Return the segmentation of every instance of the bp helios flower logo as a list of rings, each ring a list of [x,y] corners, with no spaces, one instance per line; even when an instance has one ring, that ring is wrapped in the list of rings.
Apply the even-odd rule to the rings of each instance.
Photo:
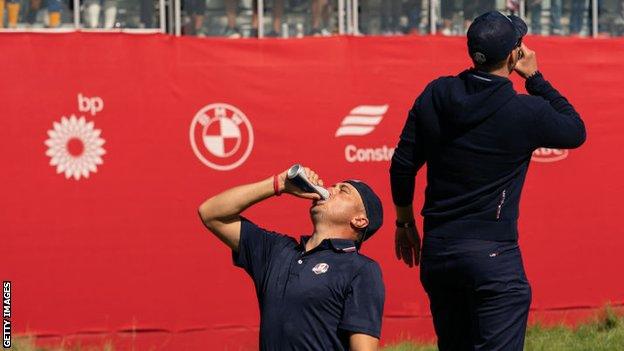
[[[53,128],[47,131],[49,138],[44,142],[48,149],[45,154],[51,158],[50,165],[55,166],[57,174],[63,173],[67,179],[72,177],[78,181],[81,177],[88,178],[90,173],[97,173],[97,166],[103,164],[102,156],[107,152],[103,147],[105,140],[100,137],[102,131],[94,128],[94,123],[86,121],[84,117],[78,118],[72,114],[69,118],[63,116],[60,122],[53,122]]]

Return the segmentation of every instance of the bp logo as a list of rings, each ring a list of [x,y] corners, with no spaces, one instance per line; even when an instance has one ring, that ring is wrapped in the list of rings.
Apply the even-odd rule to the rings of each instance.
[[[106,142],[101,136],[101,130],[95,128],[94,122],[88,121],[82,116],[78,117],[72,115],[68,118],[63,116],[60,122],[53,122],[53,128],[47,131],[48,139],[44,142],[47,147],[46,155],[50,157],[50,165],[56,168],[57,173],[64,173],[66,179],[73,178],[78,181],[82,178],[89,178],[90,174],[97,172],[97,167],[103,164],[103,156],[106,152],[103,146]]]
[[[190,129],[190,140],[193,151],[202,163],[216,170],[224,171],[234,169],[245,162],[252,150],[254,140],[252,127],[246,116],[237,108],[231,105],[223,103],[214,103],[204,107],[195,114]]]

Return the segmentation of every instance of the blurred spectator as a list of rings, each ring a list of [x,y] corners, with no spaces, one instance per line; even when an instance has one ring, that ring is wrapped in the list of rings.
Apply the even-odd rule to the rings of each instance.
[[[598,33],[596,33],[598,37],[608,37],[609,35],[606,29],[608,25],[608,21],[610,17],[609,11],[607,10],[607,6],[605,6],[605,1],[598,0]],[[590,13],[589,20],[589,27],[593,29],[593,17]],[[593,10],[593,3],[590,3],[590,10],[594,11]]]
[[[363,34],[369,34],[378,32],[373,19],[375,14],[379,13],[379,32],[384,35],[400,35],[407,33],[418,34],[420,26],[423,0],[359,0],[359,32]],[[407,28],[402,20],[405,15],[407,22]]]
[[[117,0],[87,0],[85,3],[85,23],[87,28],[100,28],[100,21],[101,11],[103,8],[104,20],[103,29],[112,29],[115,25],[117,10]]]
[[[30,4],[26,13],[26,22],[30,25],[35,24],[37,17],[38,12],[42,9],[42,5],[46,7],[48,16],[46,26],[50,28],[58,28],[61,24],[61,17],[62,5],[60,0],[30,0]]]
[[[506,6],[507,11],[514,15],[519,16],[520,9],[520,5],[519,0],[506,0]]]
[[[155,0],[140,0],[140,22],[141,22],[139,26],[143,28],[154,28],[154,12],[156,4]]]
[[[562,10],[563,4],[562,0],[551,0],[550,17],[550,35],[562,35],[563,31],[561,25]]]
[[[453,18],[455,14],[455,0],[441,0],[440,16],[442,19],[442,25],[441,34],[448,36],[453,34]]]
[[[324,36],[332,34],[327,30],[330,14],[330,6],[328,0],[311,0],[311,28],[310,35],[315,36]],[[389,0],[381,0],[384,1],[391,1]]]
[[[402,11],[402,0],[382,0],[381,5],[381,28],[382,34],[386,35],[390,35],[403,34],[400,30],[400,22]]]
[[[272,30],[264,36],[271,37],[277,37],[280,35],[281,31],[282,20],[284,11],[284,0],[272,0]],[[251,37],[258,37],[258,0],[253,0],[253,9],[252,28]],[[264,1],[265,6],[270,2]]]
[[[4,19],[5,5],[6,3],[7,15],[7,20],[8,28],[16,28],[17,26],[18,18],[19,14],[20,4],[18,0],[9,0],[5,2],[5,0],[0,0],[0,28],[4,28]]]
[[[331,3],[327,0],[309,0],[311,16],[311,22],[309,34],[315,36],[323,36],[331,34],[327,28],[330,22],[331,8]],[[264,36],[272,37],[276,37],[281,35],[285,4],[285,0],[265,0],[265,6],[272,3],[272,30]],[[252,36],[256,36],[258,27],[257,4],[257,0],[253,0]],[[307,1],[305,0],[289,0],[290,9],[304,7]]]
[[[471,23],[473,19],[482,14],[486,12],[491,11],[496,9],[495,0],[463,0],[464,30],[466,32]]]
[[[211,24],[205,25],[206,14],[207,10],[207,0],[182,0],[183,11],[185,12],[186,16],[184,20],[182,30],[185,35],[192,35],[200,37],[205,37],[210,32]],[[225,29],[220,29],[220,35],[233,38],[240,38],[241,36],[237,26],[236,25],[236,20],[238,9],[238,0],[223,0],[222,2],[224,6],[227,23]]]
[[[0,0],[0,28],[4,28],[4,18],[5,4],[5,0]]]
[[[6,3],[5,0],[0,0],[0,28],[4,28],[5,27],[4,22],[4,16]],[[10,21],[8,21],[8,27],[10,28],[12,27]],[[17,20],[15,24],[16,26],[17,22]],[[19,12],[19,7],[18,10],[17,12]]]
[[[571,35],[579,35],[583,28],[583,21],[586,16],[585,13],[588,8],[587,0],[572,0],[571,8],[570,25],[569,30]]]
[[[602,37],[617,36],[622,35],[624,23],[623,13],[624,1],[620,0],[598,0],[598,31],[597,36]]]
[[[624,34],[624,0],[620,0],[618,4],[618,8],[617,17],[615,21],[615,31],[616,29],[615,35],[619,36],[623,36]]]
[[[227,25],[223,35],[228,38],[241,38],[241,35],[236,23],[237,16],[238,10],[238,4],[239,0],[225,0],[225,6],[227,21]]]
[[[463,12],[463,28],[453,31],[453,19],[457,12],[456,9],[456,2],[452,0],[441,0],[441,6],[442,28],[441,33],[444,35],[463,34],[465,33],[475,17],[488,11],[495,10],[495,0],[462,0]]]
[[[528,5],[531,18],[531,34],[542,35],[542,28],[541,23],[543,6],[543,0],[529,0]],[[562,0],[550,0],[550,29],[549,34],[554,35],[562,35],[561,24]]]
[[[370,1],[372,0],[359,0],[359,6],[358,10],[359,12],[358,27],[358,32],[365,35],[371,34],[370,27],[371,10]]]
[[[421,12],[423,4],[423,0],[408,0],[406,4],[406,10],[408,18],[408,22],[407,33],[410,34],[419,34],[420,29],[421,17]]]
[[[542,0],[529,0],[527,3],[531,18],[530,25],[530,29],[532,34],[541,35],[541,20],[542,4]]]
[[[191,21],[188,26],[185,26],[185,35],[196,35],[201,37],[205,36],[204,25],[204,16],[206,9],[206,0],[184,0],[183,3],[184,8]]]

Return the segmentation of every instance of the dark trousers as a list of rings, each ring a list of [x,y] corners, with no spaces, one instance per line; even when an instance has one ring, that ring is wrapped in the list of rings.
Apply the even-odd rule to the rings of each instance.
[[[468,239],[456,239],[429,237],[425,236],[421,264],[421,281],[429,297],[435,330],[438,337],[438,347],[440,351],[455,350],[501,350],[510,351],[523,349],[524,340],[531,297],[531,289],[525,274],[520,251],[517,242],[498,242]]]
[[[402,4],[401,0],[383,0],[381,6],[381,25],[382,31],[398,31],[400,28],[400,19],[402,11]]]
[[[145,25],[145,28],[154,28],[154,23],[153,18],[155,7],[155,2],[152,0],[140,0],[140,18],[141,22]],[[161,12],[164,9],[160,9]]]

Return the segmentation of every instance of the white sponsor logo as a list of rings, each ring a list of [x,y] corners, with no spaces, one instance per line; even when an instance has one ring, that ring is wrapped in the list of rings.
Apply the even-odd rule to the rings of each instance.
[[[345,158],[348,162],[352,163],[357,162],[373,162],[390,161],[392,158],[395,149],[384,145],[380,147],[370,148],[360,148],[354,145],[350,144],[345,147]]]
[[[78,181],[81,177],[88,178],[91,172],[97,172],[97,166],[103,164],[102,156],[107,152],[102,147],[106,141],[100,137],[102,131],[94,128],[94,123],[86,121],[84,117],[78,118],[72,114],[69,118],[63,116],[60,122],[53,122],[53,128],[47,131],[49,138],[44,142],[48,149],[45,154],[51,158],[50,165],[55,166],[57,174],[64,173],[66,179],[72,177]]]
[[[350,111],[350,114],[343,119],[340,126],[335,133],[335,137],[350,136],[364,136],[373,132],[383,119],[385,113],[388,111],[389,105],[360,105]],[[344,154],[346,161],[350,163],[361,162],[377,162],[390,161],[394,152],[394,148],[384,145],[372,147],[368,146],[357,146],[353,144],[345,145]]]
[[[380,105],[376,106],[370,105],[361,105],[351,110],[350,114],[344,118],[340,126],[337,130],[335,134],[336,137],[347,136],[363,136],[371,133],[382,120],[384,115],[388,109],[388,105]]]
[[[83,96],[80,92],[77,97],[78,99],[78,107],[80,112],[89,112],[93,116],[102,111],[104,107],[104,102],[102,98],[97,96],[91,97]]]
[[[329,264],[325,263],[319,263],[313,267],[312,270],[316,275],[322,274],[327,272],[329,268]]]
[[[565,149],[540,148],[539,148],[533,152],[531,160],[535,162],[540,162],[544,163],[560,161],[568,157],[569,151]]]
[[[214,103],[204,107],[196,113],[190,127],[190,140],[193,151],[200,161],[210,168],[223,171],[234,169],[244,163],[253,149],[254,138],[252,126],[246,116],[237,108],[231,105],[223,103]]]

